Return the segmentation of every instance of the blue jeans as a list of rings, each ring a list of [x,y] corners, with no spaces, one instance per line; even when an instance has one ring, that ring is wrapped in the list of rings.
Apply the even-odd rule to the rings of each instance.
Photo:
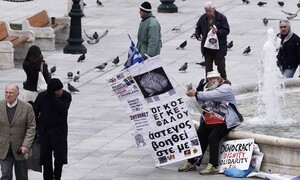
[[[295,70],[289,69],[283,69],[285,70],[281,70],[282,75],[283,75],[288,78],[293,78],[294,74],[295,74]]]
[[[13,167],[15,164],[15,172],[16,180],[28,180],[27,161],[28,160],[24,160],[18,161],[14,159],[13,153],[11,149],[9,149],[8,153],[5,159],[4,160],[0,160],[2,175],[1,180],[12,180],[13,178]]]

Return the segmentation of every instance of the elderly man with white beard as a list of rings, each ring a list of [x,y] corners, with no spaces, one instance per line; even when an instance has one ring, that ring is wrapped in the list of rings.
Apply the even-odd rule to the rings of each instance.
[[[203,154],[206,150],[208,145],[210,146],[209,154],[210,152],[209,162],[206,167],[206,168],[200,171],[200,175],[207,175],[218,174],[219,144],[222,138],[227,135],[229,131],[236,127],[240,125],[243,120],[242,115],[237,111],[236,104],[235,95],[229,83],[222,78],[219,73],[215,71],[207,72],[207,82],[205,82],[203,78],[196,89],[191,89],[187,90],[186,95],[190,97],[195,97],[197,101],[203,103],[202,107],[203,111],[203,115],[200,120],[200,126],[197,132]],[[196,170],[196,166],[200,166],[203,156],[196,158],[188,159],[182,167],[178,168],[178,172],[194,171]]]

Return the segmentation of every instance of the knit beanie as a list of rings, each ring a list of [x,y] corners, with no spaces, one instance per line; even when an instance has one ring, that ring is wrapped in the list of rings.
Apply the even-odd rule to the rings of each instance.
[[[49,82],[47,88],[47,92],[50,94],[54,94],[55,91],[63,88],[63,84],[62,83],[59,79],[55,78],[52,78]]]
[[[151,4],[148,2],[146,1],[142,3],[140,9],[141,10],[148,13],[151,12]]]

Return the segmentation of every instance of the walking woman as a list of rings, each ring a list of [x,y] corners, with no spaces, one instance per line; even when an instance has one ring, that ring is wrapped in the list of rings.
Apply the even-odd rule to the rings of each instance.
[[[48,70],[48,66],[43,58],[43,56],[39,47],[35,45],[34,45],[29,48],[26,57],[23,63],[23,68],[26,74],[26,80],[23,84],[24,92],[23,96],[23,100],[32,103],[34,102],[38,94],[37,87],[39,71],[41,71],[47,84],[51,80],[51,76]]]

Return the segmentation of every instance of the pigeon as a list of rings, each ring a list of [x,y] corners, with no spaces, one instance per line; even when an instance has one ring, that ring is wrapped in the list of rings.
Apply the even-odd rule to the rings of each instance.
[[[53,74],[54,74],[54,73],[56,70],[56,66],[54,64],[54,66],[50,68],[50,73]]]
[[[295,14],[293,13],[292,13],[281,10],[284,14],[291,16]]]
[[[300,0],[298,4],[297,2],[297,7],[300,8]]]
[[[83,6],[86,6],[86,3],[83,2]]]
[[[100,0],[96,0],[97,5],[103,7],[103,5],[101,1]]]
[[[250,46],[249,46],[243,51],[243,55],[244,54],[248,55],[249,54],[251,50]]]
[[[205,66],[205,61],[203,61],[199,63],[195,63],[201,66]]]
[[[185,48],[187,44],[187,40],[184,41],[184,42],[179,45],[180,46],[176,48],[177,50],[180,49],[184,49]]]
[[[179,69],[179,71],[183,72],[187,71],[186,70],[188,66],[186,61]]]
[[[105,67],[106,67],[107,63],[102,63],[102,64],[95,67],[96,68],[102,71]]]
[[[174,32],[180,32],[182,27],[182,24],[178,25],[180,26],[176,26],[171,30]]]
[[[261,7],[266,4],[268,3],[266,2],[259,1],[257,5]]]
[[[191,82],[190,84],[186,84],[187,91],[188,90],[192,90],[193,88],[193,86]]]
[[[299,13],[300,9],[300,8],[296,11],[298,12],[293,13],[288,12],[281,10],[281,11],[287,15],[290,15],[286,18],[290,20],[295,18],[295,16],[296,18],[298,13]]]
[[[277,1],[278,5],[282,7],[284,6],[284,2],[282,1]]]
[[[268,19],[266,18],[263,19],[263,24],[266,26],[268,23]]]
[[[68,79],[72,79],[73,77],[73,73],[72,72],[68,72],[67,75]]]
[[[231,42],[227,43],[227,49],[231,49],[233,46],[233,41],[229,41]]]
[[[76,71],[78,72],[75,74],[78,74],[74,76],[73,80],[74,82],[78,82],[80,78],[80,71]]]
[[[75,92],[74,93],[77,91],[78,92],[80,91],[77,89],[69,83],[67,83],[68,85],[68,89],[71,93]]]
[[[99,36],[97,32],[94,32],[93,37],[93,39],[98,39],[99,37]]]
[[[117,65],[118,64],[120,60],[119,61],[119,56],[118,56],[111,62],[115,65]]]
[[[96,44],[98,43],[100,39],[104,37],[108,32],[108,30],[107,30],[104,32],[103,32],[99,37],[97,32],[96,31],[93,35],[93,37],[89,36],[85,31],[84,29],[85,36],[86,35],[88,38],[87,43],[91,45]],[[93,38],[96,37],[98,38]]]
[[[85,59],[85,53],[84,53],[80,56],[79,57],[77,61],[78,62],[83,62]]]
[[[243,3],[248,4],[251,2],[248,0],[242,0]]]

